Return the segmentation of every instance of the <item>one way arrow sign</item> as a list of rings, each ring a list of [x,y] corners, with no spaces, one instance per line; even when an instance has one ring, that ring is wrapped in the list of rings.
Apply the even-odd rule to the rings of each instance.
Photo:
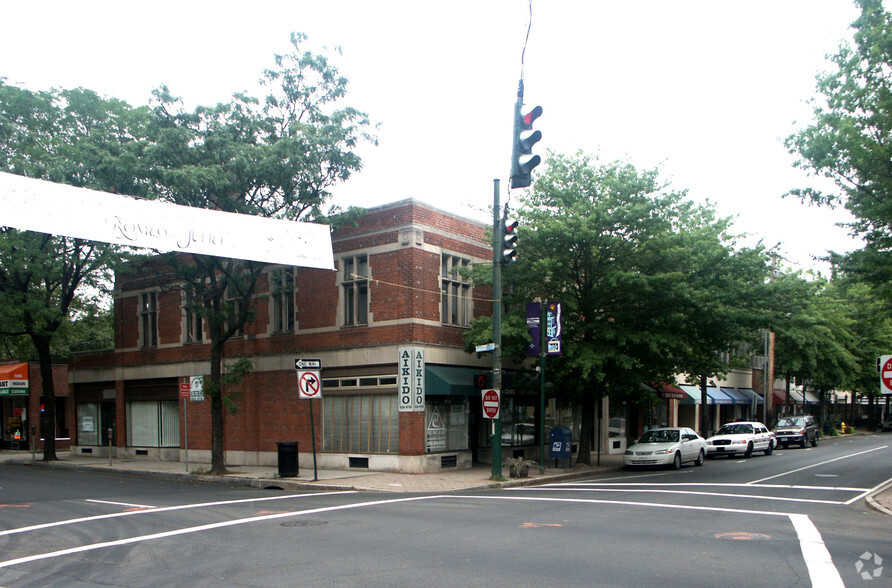
[[[317,359],[295,359],[295,370],[316,370],[321,369],[321,360]]]

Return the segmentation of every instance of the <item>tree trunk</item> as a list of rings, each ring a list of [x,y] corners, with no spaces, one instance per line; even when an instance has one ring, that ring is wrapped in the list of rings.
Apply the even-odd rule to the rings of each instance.
[[[212,342],[211,348],[210,375],[212,393],[210,394],[211,404],[211,466],[210,475],[220,475],[226,473],[224,451],[224,436],[223,432],[224,420],[224,411],[222,379],[223,343]]]
[[[699,434],[705,438],[710,436],[710,423],[708,406],[707,381],[707,377],[704,375],[700,375],[700,395],[701,399],[700,406],[700,429]]]
[[[592,465],[591,452],[594,438],[595,420],[595,396],[587,394],[583,398],[581,404],[581,424],[580,437],[578,443],[577,463],[588,465]]]
[[[44,440],[43,461],[54,461],[58,459],[56,453],[56,434],[55,427],[56,419],[54,386],[52,364],[52,355],[50,349],[50,342],[48,338],[31,336],[31,338],[38,354],[41,378],[42,382],[41,389],[41,400],[44,405],[44,411],[40,417],[40,431],[34,438],[30,439],[30,443],[35,444],[42,434]]]

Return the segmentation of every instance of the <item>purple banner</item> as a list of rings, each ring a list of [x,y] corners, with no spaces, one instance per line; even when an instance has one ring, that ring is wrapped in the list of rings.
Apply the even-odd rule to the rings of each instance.
[[[561,328],[561,302],[551,301],[546,303],[545,329],[546,347],[546,355],[560,355],[562,351]],[[528,303],[526,309],[526,320],[531,339],[527,346],[526,355],[531,356],[538,356],[541,352],[541,333],[540,329],[541,315],[540,303]]]

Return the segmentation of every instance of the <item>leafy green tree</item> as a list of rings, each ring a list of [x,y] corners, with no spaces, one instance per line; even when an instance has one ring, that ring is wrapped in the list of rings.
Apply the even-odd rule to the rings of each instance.
[[[794,190],[790,193],[820,205],[846,207],[856,218],[849,226],[852,233],[864,239],[865,247],[843,260],[849,272],[855,271],[882,291],[887,300],[892,299],[892,193],[892,78],[888,74],[892,61],[892,16],[884,8],[881,0],[855,0],[862,12],[854,23],[854,44],[844,44],[831,59],[834,68],[818,78],[817,91],[821,100],[814,106],[814,122],[786,139],[786,145],[790,152],[799,156],[797,166],[833,181],[837,190],[827,191],[811,188]]]
[[[503,277],[506,306],[522,314],[523,304],[537,298],[563,302],[563,355],[550,363],[549,371],[564,399],[577,403],[582,413],[581,449],[592,446],[596,400],[605,396],[637,398],[641,381],[670,380],[676,372],[713,375],[728,367],[720,354],[749,332],[753,322],[746,312],[765,300],[751,282],[765,276],[765,263],[755,250],[735,251],[726,233],[727,221],[716,219],[713,209],[686,201],[684,192],[673,192],[660,182],[656,170],[641,172],[628,163],[616,162],[602,165],[582,153],[571,156],[550,154],[546,171],[537,179],[533,190],[523,195],[518,211],[520,261],[504,268]],[[583,464],[591,461],[588,451],[581,451],[578,458]]]
[[[330,188],[360,168],[361,162],[354,149],[362,141],[374,141],[367,115],[351,107],[338,107],[347,90],[347,82],[327,57],[300,50],[303,34],[292,34],[293,52],[276,56],[276,68],[264,72],[262,81],[269,93],[262,99],[238,93],[228,102],[187,112],[165,87],[156,91],[153,113],[154,134],[145,155],[150,168],[147,176],[159,198],[182,205],[288,220],[314,220],[323,215]],[[169,257],[175,283],[184,289],[189,310],[204,319],[210,338],[210,374],[205,391],[210,395],[212,419],[212,473],[224,473],[224,411],[223,352],[225,343],[251,321],[258,280],[267,264],[195,254]]]
[[[125,102],[103,98],[86,89],[33,92],[0,81],[0,170],[26,176],[95,189],[135,195],[145,194],[145,186],[133,181],[138,176],[140,137],[145,126],[147,110],[130,108]],[[8,341],[21,341],[22,336],[28,338],[39,359],[44,398],[54,397],[52,365],[59,334],[70,322],[73,312],[86,306],[88,293],[101,291],[109,281],[112,269],[121,258],[119,248],[106,244],[0,227],[0,334]],[[55,402],[47,402],[41,431],[44,437],[44,460],[55,460]]]

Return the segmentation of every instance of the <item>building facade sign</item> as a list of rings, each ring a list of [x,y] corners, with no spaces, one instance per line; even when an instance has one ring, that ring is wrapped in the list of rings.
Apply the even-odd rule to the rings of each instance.
[[[399,412],[416,412],[425,410],[425,371],[424,348],[418,347],[399,347]]]

